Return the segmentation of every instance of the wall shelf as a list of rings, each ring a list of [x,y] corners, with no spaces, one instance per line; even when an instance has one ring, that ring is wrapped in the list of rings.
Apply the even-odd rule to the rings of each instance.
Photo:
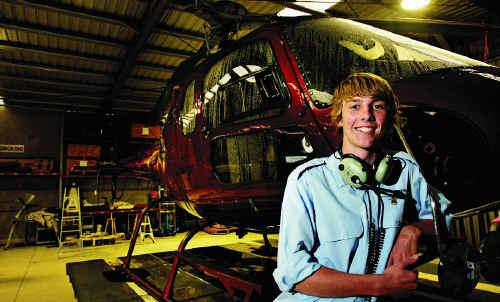
[[[53,172],[55,173],[23,173],[9,172],[7,173],[0,173],[0,176],[28,176],[26,177],[35,176],[37,177],[42,176],[59,176],[59,173]]]

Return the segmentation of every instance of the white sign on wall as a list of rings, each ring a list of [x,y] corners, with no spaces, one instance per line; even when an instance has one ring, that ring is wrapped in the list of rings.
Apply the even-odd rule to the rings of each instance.
[[[0,144],[0,152],[3,153],[24,153],[24,145],[18,145],[4,144]]]

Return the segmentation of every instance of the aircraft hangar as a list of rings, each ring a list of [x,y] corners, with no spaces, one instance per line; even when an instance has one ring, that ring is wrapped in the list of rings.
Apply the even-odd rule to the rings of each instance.
[[[331,118],[336,110],[332,92],[343,79],[354,73],[373,73],[388,81],[398,98],[397,124],[384,141],[391,150],[405,151],[429,185],[427,201],[430,234],[417,243],[422,260],[418,263],[416,289],[396,295],[381,295],[381,301],[500,301],[500,194],[496,172],[500,170],[500,105],[500,2],[483,0],[325,0],[317,1],[197,0],[0,0],[0,245],[0,301],[36,301],[338,301],[333,297],[316,298],[294,286],[290,289],[276,283],[280,225],[289,218],[281,209],[287,182],[297,170],[342,151],[340,126]],[[361,189],[379,194],[378,217],[386,218],[384,207],[404,205],[403,221],[407,221],[407,204],[413,205],[409,186],[393,192],[383,183],[362,185]],[[365,236],[361,222],[337,237],[314,232],[314,242],[334,248]],[[302,239],[294,254],[306,249],[311,258],[307,262],[324,261],[316,258],[316,244],[308,250]],[[359,301],[370,301],[371,294],[359,294]],[[451,201],[445,209],[442,195]],[[311,217],[322,217],[312,209]],[[356,301],[350,294],[344,301]]]

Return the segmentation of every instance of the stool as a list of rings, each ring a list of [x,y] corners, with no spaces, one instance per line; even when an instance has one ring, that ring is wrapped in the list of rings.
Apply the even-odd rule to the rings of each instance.
[[[146,213],[141,224],[139,228],[139,235],[142,241],[144,241],[145,238],[148,237],[153,241],[153,244],[155,242],[154,238],[153,231],[151,224],[149,215],[147,214]],[[135,221],[134,225],[136,225],[138,217],[138,215],[136,215]]]

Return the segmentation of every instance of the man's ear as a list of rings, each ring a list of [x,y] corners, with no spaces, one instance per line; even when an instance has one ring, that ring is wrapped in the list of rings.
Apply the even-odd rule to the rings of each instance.
[[[337,127],[340,128],[344,127],[343,126],[343,122],[342,117],[337,123]]]

